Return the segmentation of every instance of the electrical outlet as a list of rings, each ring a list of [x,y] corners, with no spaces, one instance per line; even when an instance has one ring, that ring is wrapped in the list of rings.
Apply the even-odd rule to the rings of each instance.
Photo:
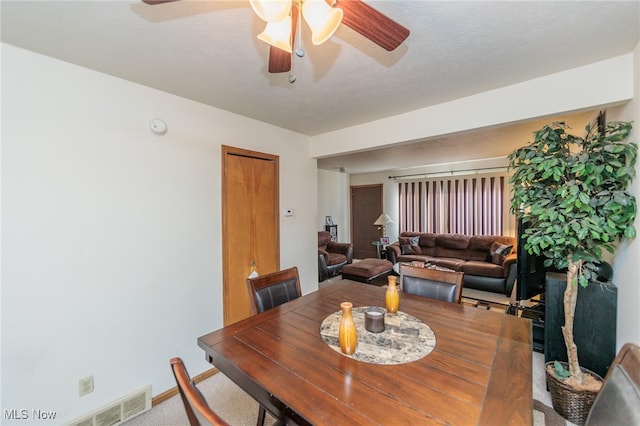
[[[93,376],[89,376],[79,380],[79,396],[81,397],[86,395],[94,391],[94,380]]]

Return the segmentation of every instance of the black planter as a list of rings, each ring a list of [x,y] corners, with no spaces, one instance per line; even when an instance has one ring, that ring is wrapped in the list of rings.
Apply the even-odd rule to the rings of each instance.
[[[574,340],[577,346],[580,365],[596,373],[602,377],[606,376],[608,369],[616,354],[617,288],[611,283],[593,281],[585,288],[579,288],[574,321]],[[566,274],[552,273],[546,273],[544,349],[545,361],[567,361],[567,352],[561,328],[564,323],[563,295],[566,285]]]

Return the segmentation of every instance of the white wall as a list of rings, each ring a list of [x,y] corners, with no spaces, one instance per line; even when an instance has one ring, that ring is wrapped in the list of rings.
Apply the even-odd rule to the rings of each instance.
[[[338,238],[339,242],[351,242],[350,231],[349,190],[349,175],[345,173],[322,170],[318,170],[317,174],[318,178],[318,207],[317,230],[324,230],[325,220],[325,216],[332,216],[333,222],[338,225]]]
[[[193,375],[210,368],[196,342],[197,337],[222,326],[220,145],[224,144],[280,155],[280,206],[295,209],[295,217],[281,219],[281,266],[298,265],[305,293],[317,289],[317,194],[316,161],[310,158],[308,137],[4,44],[2,48],[2,310],[2,408],[57,410],[56,425],[68,421],[151,383],[154,395],[174,386],[168,362],[170,356],[182,356]],[[78,398],[78,379],[94,375],[95,392]],[[159,137],[148,130],[148,121],[157,116],[168,124],[167,134]]]
[[[639,237],[633,240],[622,242],[616,251],[612,264],[614,271],[613,281],[618,288],[617,337],[618,350],[625,342],[634,342],[640,345],[640,284],[640,262],[640,220],[637,215],[635,222],[635,227]],[[621,107],[607,110],[607,120],[634,121],[634,128],[628,140],[640,144],[640,43],[635,50],[634,64],[635,86],[635,95],[633,101]],[[636,164],[636,177],[629,191],[636,197],[636,201],[640,204],[640,160]]]

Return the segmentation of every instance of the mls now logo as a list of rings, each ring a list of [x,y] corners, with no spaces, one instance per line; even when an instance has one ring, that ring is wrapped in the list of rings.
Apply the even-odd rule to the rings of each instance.
[[[56,415],[56,411],[48,411],[33,409],[34,410],[20,409],[4,409],[4,420],[25,420],[29,419],[38,420],[51,420],[55,419]]]
[[[28,419],[29,417],[29,411],[25,409],[5,409],[4,412],[4,418],[7,420],[17,420]]]

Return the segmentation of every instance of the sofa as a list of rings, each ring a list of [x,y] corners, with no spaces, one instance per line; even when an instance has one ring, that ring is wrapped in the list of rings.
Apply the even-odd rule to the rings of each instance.
[[[318,277],[319,283],[327,279],[340,273],[343,266],[352,263],[353,259],[353,247],[351,243],[340,243],[332,241],[331,234],[327,231],[318,231]]]
[[[469,288],[503,294],[510,297],[517,275],[516,252],[516,238],[505,236],[473,236],[458,234],[448,234],[401,232],[397,241],[387,246],[387,259],[394,263],[401,262],[422,261],[464,273],[464,288]]]

